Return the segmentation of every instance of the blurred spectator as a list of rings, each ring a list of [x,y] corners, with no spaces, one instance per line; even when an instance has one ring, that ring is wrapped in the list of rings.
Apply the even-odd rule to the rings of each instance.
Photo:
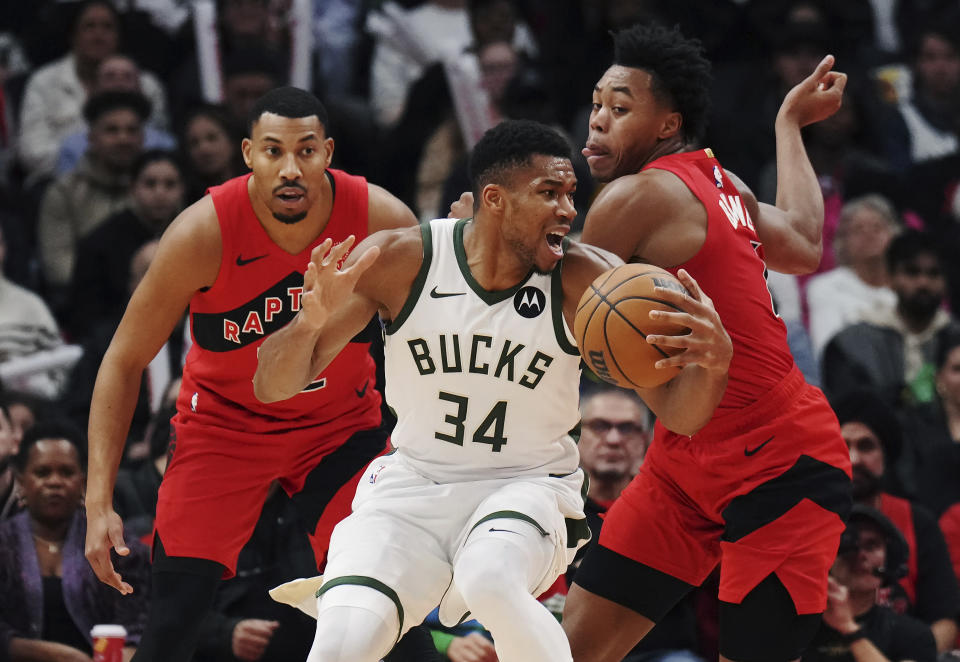
[[[128,206],[132,166],[143,150],[143,125],[149,114],[149,101],[138,92],[112,91],[93,96],[84,106],[84,113],[89,125],[89,148],[74,170],[53,182],[44,195],[38,221],[38,242],[44,277],[51,290],[50,298],[57,312],[74,267],[76,249],[80,240],[112,214]]]
[[[145,546],[128,538],[129,554],[113,558],[124,578],[135,590],[126,597],[98,580],[84,557],[85,518],[82,507],[85,476],[85,452],[81,433],[70,425],[52,422],[35,426],[25,435],[14,461],[26,510],[0,524],[0,636],[5,656],[13,660],[89,661],[93,650],[89,632],[96,623],[122,624],[127,629],[127,648],[135,649],[144,625],[149,594],[149,553]]]
[[[241,174],[245,169],[240,148],[241,138],[234,121],[222,106],[204,104],[192,110],[186,119],[181,139],[181,148],[186,157],[187,165],[187,188],[185,200],[188,205],[204,196],[208,188],[221,184],[229,179]]]
[[[184,207],[185,179],[180,165],[173,153],[157,150],[143,153],[133,167],[129,207],[109,217],[79,240],[70,288],[72,293],[69,297],[65,316],[68,320],[67,329],[71,337],[79,343],[101,319],[120,319],[129,297],[129,279],[131,259],[138,249],[150,240],[158,238],[169,224]]]
[[[360,27],[365,3],[355,0],[325,0],[321,2],[313,2],[313,14],[314,38],[317,45],[320,77],[322,84],[323,96],[340,98],[360,93],[356,78],[359,67],[361,32]]]
[[[937,649],[929,629],[922,623],[878,603],[877,598],[883,588],[892,584],[902,575],[902,568],[908,554],[906,542],[890,521],[875,509],[862,506],[855,506],[841,541],[839,552],[830,572],[827,608],[823,615],[823,623],[815,638],[801,658],[801,662],[835,662],[839,661],[872,662],[883,660],[890,662],[934,662],[937,658]]]
[[[141,75],[140,69],[132,59],[124,55],[116,54],[104,58],[98,67],[96,81],[94,85],[95,93],[113,90],[122,90],[134,92],[142,92]],[[88,147],[88,129],[84,128],[68,135],[63,140],[58,154],[55,175],[65,174],[76,167]],[[171,150],[176,148],[176,142],[172,135],[162,128],[166,126],[167,118],[157,118],[157,108],[152,108],[151,116],[144,127],[144,149],[164,149]]]
[[[945,511],[939,520],[939,524],[942,530],[949,549],[952,564],[956,575],[960,578],[960,503],[956,503]],[[955,647],[960,648],[960,636],[959,638]]]
[[[222,660],[256,660],[260,662],[283,662],[306,659],[316,631],[316,622],[301,612],[276,602],[269,597],[268,590],[282,583],[317,572],[316,563],[305,528],[291,499],[280,489],[278,483],[273,483],[251,538],[243,548],[238,559],[236,576],[220,584],[212,607],[205,616],[194,662],[218,662]]]
[[[910,87],[895,98],[895,112],[889,115],[883,135],[889,161],[899,170],[904,170],[911,165],[957,153],[959,147],[958,132],[960,128],[960,39],[950,25],[932,24],[922,29],[914,41],[911,51]]]
[[[147,455],[144,461],[133,467],[124,467],[119,470],[114,491],[114,508],[131,534],[145,541],[152,538],[153,526],[156,514],[157,495],[169,458],[168,450],[172,432],[171,418],[176,414],[176,401],[181,381],[178,376],[165,389],[161,406],[152,416],[146,430]]]
[[[172,332],[168,340],[159,350],[144,372],[139,386],[139,394],[129,431],[124,460],[125,465],[134,464],[145,458],[144,448],[140,444],[144,439],[152,417],[161,407],[165,390],[173,379],[181,373],[187,350],[184,325],[180,323]],[[61,409],[75,424],[85,429],[88,421],[89,407],[99,367],[120,320],[119,316],[95,319],[83,343],[83,356],[73,368],[61,400]],[[128,295],[133,293],[154,257],[160,242],[152,239],[139,248],[130,260],[129,275],[127,279]]]
[[[12,428],[17,445],[22,439],[24,433],[35,425],[38,420],[44,420],[52,414],[53,408],[53,401],[37,395],[23,391],[11,390],[3,390],[0,394],[0,405],[6,409],[7,415]]]
[[[15,478],[14,462],[22,437],[17,435],[16,431],[10,420],[6,404],[0,404],[0,522],[12,516],[21,510],[21,489]]]
[[[235,124],[240,127],[246,127],[251,109],[257,100],[270,90],[282,84],[285,79],[278,64],[268,51],[252,47],[236,50],[225,56],[223,62],[223,106],[233,116]]]
[[[63,344],[56,322],[46,303],[35,293],[8,280],[4,274],[3,269],[7,249],[2,230],[0,230],[0,364],[15,359],[37,355],[38,353],[56,349]],[[63,370],[43,371],[24,378],[18,387],[40,393],[51,394],[56,392],[64,377]]]
[[[883,600],[898,612],[909,613],[930,626],[940,651],[949,650],[958,634],[957,617],[960,606],[960,593],[943,536],[933,515],[921,506],[884,491],[883,485],[896,482],[892,475],[902,448],[902,434],[897,420],[887,405],[866,390],[849,394],[834,404],[842,434],[850,450],[853,481],[853,497],[855,502],[879,510],[894,523],[907,542],[909,553],[906,572],[897,585],[897,590]]]
[[[829,396],[834,399],[859,388],[869,388],[875,391],[892,407],[915,402],[930,402],[934,396],[934,357],[937,335],[946,328],[960,328],[960,324],[943,309],[946,295],[946,286],[939,247],[935,238],[919,231],[908,231],[893,239],[888,248],[886,258],[891,288],[896,294],[896,306],[876,307],[863,321],[852,325],[836,334],[824,350],[822,364],[823,384]]]
[[[28,81],[22,104],[19,147],[21,159],[27,173],[27,184],[31,185],[53,174],[61,143],[66,136],[83,128],[83,107],[91,92],[95,89],[97,69],[104,58],[117,52],[119,40],[119,17],[116,10],[108,0],[83,0],[70,32],[71,50],[66,56],[37,70]],[[150,74],[144,71],[141,75],[141,87],[156,117],[166,117],[165,95],[161,84]]]
[[[939,516],[952,504],[960,502],[960,333],[953,332],[941,335],[936,353],[935,400],[910,408],[905,414],[905,451],[910,455],[911,481],[917,501]]]
[[[885,258],[888,245],[900,228],[898,218],[892,205],[882,196],[874,194],[855,199],[845,204],[840,215],[833,247],[838,266],[811,278],[806,289],[809,317],[810,336],[817,356],[821,354],[826,343],[839,331],[849,325],[863,320],[869,312],[879,307],[892,308],[896,303],[896,296],[890,288]]]
[[[652,435],[652,420],[650,412],[632,391],[602,386],[584,393],[581,398],[581,434],[578,446],[581,458],[581,464],[589,479],[589,490],[584,509],[592,535],[590,546],[599,539],[604,515],[639,470]],[[624,658],[624,662],[695,662],[700,659],[692,652],[698,649],[696,624],[691,593],[668,613],[644,639]],[[566,576],[569,582],[576,573],[573,568]],[[580,558],[586,552],[586,548],[579,553]]]

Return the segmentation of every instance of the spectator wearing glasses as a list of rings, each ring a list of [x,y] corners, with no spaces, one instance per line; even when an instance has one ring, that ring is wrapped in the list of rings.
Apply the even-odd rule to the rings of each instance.
[[[578,445],[582,466],[589,478],[589,490],[584,509],[593,540],[581,550],[580,557],[599,537],[603,516],[638,471],[652,436],[652,417],[646,406],[632,391],[611,387],[599,387],[584,394],[581,398],[581,435]],[[697,648],[696,622],[692,599],[688,597],[682,601],[658,624],[656,628],[625,657],[623,662],[693,662],[700,659],[691,652]],[[566,577],[571,581],[575,570]]]

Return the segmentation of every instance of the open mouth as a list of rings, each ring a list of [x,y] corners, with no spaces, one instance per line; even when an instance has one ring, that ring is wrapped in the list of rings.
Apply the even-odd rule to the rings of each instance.
[[[563,257],[563,240],[570,228],[564,228],[561,230],[555,230],[551,231],[546,234],[546,243],[551,252],[558,257]]]

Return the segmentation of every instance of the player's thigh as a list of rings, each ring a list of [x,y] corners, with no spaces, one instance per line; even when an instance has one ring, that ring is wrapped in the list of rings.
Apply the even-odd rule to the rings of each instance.
[[[747,594],[740,603],[720,602],[719,613],[720,638],[719,651],[723,659],[735,662],[788,662],[799,658],[820,628],[821,614],[798,614],[789,591],[775,574],[770,574]]]

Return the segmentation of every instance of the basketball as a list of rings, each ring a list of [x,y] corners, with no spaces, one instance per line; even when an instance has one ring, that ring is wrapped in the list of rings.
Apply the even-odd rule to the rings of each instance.
[[[676,306],[657,297],[654,288],[660,286],[688,293],[681,283],[668,271],[652,265],[635,263],[618,266],[601,274],[587,289],[579,302],[575,319],[574,332],[581,355],[589,368],[604,381],[626,388],[654,387],[664,383],[676,375],[680,369],[676,367],[660,369],[654,367],[656,362],[683,350],[679,348],[657,346],[646,343],[646,335],[677,335],[688,333],[688,329],[670,322],[650,319],[651,310],[680,311]]]

